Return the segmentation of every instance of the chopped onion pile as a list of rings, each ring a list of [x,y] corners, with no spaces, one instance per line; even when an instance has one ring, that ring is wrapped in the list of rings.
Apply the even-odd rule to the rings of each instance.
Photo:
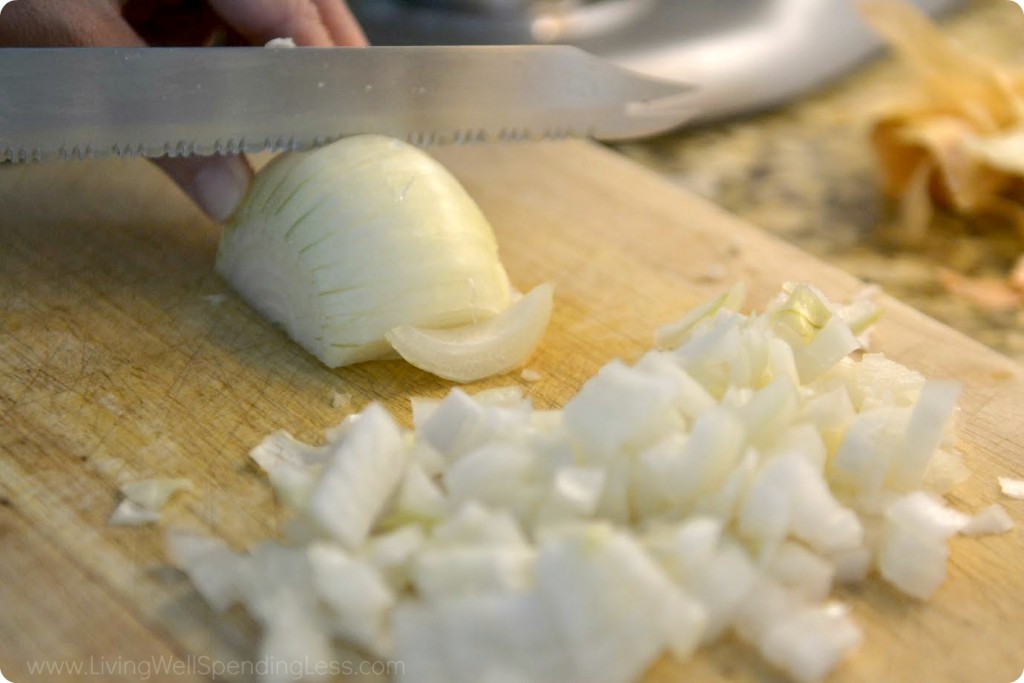
[[[258,174],[247,197],[227,226],[218,249],[217,270],[249,304],[270,320],[281,325],[293,339],[331,368],[391,356],[396,352],[418,367],[467,382],[506,371],[523,363],[538,344],[550,317],[550,286],[511,313],[512,293],[491,226],[458,181],[443,166],[422,151],[397,139],[369,135],[347,138],[307,153],[287,153],[276,158]],[[547,309],[533,304],[536,298],[548,299]]]
[[[702,646],[732,632],[796,682],[821,681],[863,638],[847,607],[829,598],[833,585],[876,574],[902,592],[922,600],[933,594],[945,579],[948,538],[957,533],[1003,532],[1011,525],[1005,514],[987,508],[975,520],[946,506],[940,496],[963,479],[965,467],[952,445],[958,385],[927,379],[879,354],[850,357],[858,345],[848,320],[871,320],[875,314],[831,305],[813,286],[789,284],[761,315],[742,315],[743,289],[738,287],[657,334],[667,348],[650,351],[632,366],[615,360],[600,370],[561,411],[535,410],[516,387],[469,394],[455,388],[442,400],[413,400],[413,431],[404,430],[376,403],[332,431],[325,446],[309,446],[275,433],[251,453],[293,515],[283,539],[266,541],[248,554],[237,554],[218,540],[178,532],[168,537],[169,553],[215,610],[240,602],[263,626],[262,655],[281,659],[328,656],[339,642],[402,662],[402,681],[421,683],[500,681],[623,683],[637,680],[662,655],[687,660]]]

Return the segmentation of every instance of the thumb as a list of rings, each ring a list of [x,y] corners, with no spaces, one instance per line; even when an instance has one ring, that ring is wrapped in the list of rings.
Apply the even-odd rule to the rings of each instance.
[[[243,156],[220,156],[205,157],[180,157],[155,159],[154,163],[164,171],[185,193],[200,208],[215,221],[222,222],[229,218],[241,202],[247,192],[253,176],[252,169]]]

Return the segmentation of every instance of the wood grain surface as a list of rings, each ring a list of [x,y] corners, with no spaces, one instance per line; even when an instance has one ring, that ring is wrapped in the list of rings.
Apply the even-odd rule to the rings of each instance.
[[[166,180],[143,160],[0,166],[0,669],[12,681],[131,680],[201,681],[219,665],[229,680],[246,680],[241,664],[253,656],[253,627],[242,618],[214,619],[178,572],[166,568],[161,529],[170,526],[207,530],[242,548],[274,533],[281,517],[268,485],[247,459],[248,450],[272,430],[285,429],[312,441],[346,414],[331,403],[335,391],[352,397],[356,408],[377,399],[407,421],[409,396],[441,396],[451,385],[395,360],[334,371],[327,370],[243,304],[212,272],[218,228],[202,218]],[[572,143],[443,148],[434,152],[464,183],[496,226],[509,274],[520,290],[548,280],[556,286],[556,309],[548,336],[529,365],[544,377],[523,387],[539,407],[560,407],[598,367],[615,357],[634,359],[649,347],[654,328],[742,277],[751,285],[752,305],[759,307],[787,280],[809,280],[837,300],[855,294],[861,283],[697,199],[597,145]],[[845,594],[866,633],[866,644],[830,679],[839,682],[918,681],[1013,682],[1024,667],[1024,541],[1019,530],[999,537],[953,540],[948,580],[933,601],[924,604],[900,597],[876,580]],[[975,475],[950,500],[969,512],[998,499],[1022,525],[1024,502],[1001,498],[995,476],[1024,476],[1024,369],[892,299],[882,298],[885,314],[876,338],[878,350],[931,376],[964,381],[962,448]],[[173,500],[160,527],[115,528],[105,525],[123,482],[158,476],[189,476],[197,491]],[[662,661],[649,675],[650,681],[782,681],[742,645],[727,641],[683,665]],[[516,372],[470,388],[522,382]]]

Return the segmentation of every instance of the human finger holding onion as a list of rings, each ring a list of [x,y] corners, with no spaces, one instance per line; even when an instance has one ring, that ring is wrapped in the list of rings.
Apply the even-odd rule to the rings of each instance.
[[[300,46],[360,46],[366,44],[366,38],[344,0],[16,0],[7,4],[0,15],[0,47],[67,47],[106,46],[113,47],[262,44],[279,37],[290,37]],[[240,155],[159,159],[156,163],[204,212],[220,222],[230,216],[248,190],[254,171]]]
[[[246,301],[329,367],[399,355],[421,369],[455,382],[470,382],[519,368],[538,346],[552,312],[552,287],[540,285],[521,299],[505,272],[491,225],[459,182],[428,154],[402,141],[363,134],[309,152],[278,155],[257,177],[243,156],[198,156],[157,159],[156,163],[208,216],[224,224],[216,268]],[[277,38],[289,38],[298,46],[365,46],[366,38],[344,0],[14,0],[0,15],[0,46],[114,47],[265,44]]]

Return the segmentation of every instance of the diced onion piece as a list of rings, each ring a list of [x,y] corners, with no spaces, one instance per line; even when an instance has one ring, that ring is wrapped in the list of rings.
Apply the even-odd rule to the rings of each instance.
[[[859,645],[862,640],[862,632],[848,615],[849,610],[841,605],[831,604],[820,607],[806,607],[770,627],[760,644],[760,651],[768,661],[787,672],[799,683],[819,683],[847,653]]]
[[[159,522],[161,518],[159,511],[150,510],[130,500],[126,499],[120,502],[111,514],[107,522],[109,526],[143,526]]]
[[[940,448],[936,451],[926,469],[922,484],[925,490],[938,495],[946,494],[956,486],[970,479],[971,473],[960,453]]]
[[[692,330],[700,323],[711,318],[720,310],[738,311],[744,304],[747,294],[747,289],[744,281],[739,281],[735,286],[705,304],[693,308],[677,321],[659,328],[655,334],[655,346],[659,348],[675,348],[687,340]]]
[[[217,611],[222,612],[242,598],[238,582],[243,560],[221,540],[195,533],[175,530],[168,533],[165,538],[165,545],[170,560],[187,574],[196,589],[209,605]]]
[[[962,388],[960,382],[931,380],[925,383],[907,424],[903,447],[897,453],[889,473],[890,482],[897,491],[920,488],[929,463],[944,438],[949,422],[953,418]]]
[[[376,653],[382,653],[389,649],[386,620],[395,602],[394,595],[377,570],[370,564],[353,558],[338,546],[326,543],[318,543],[309,547],[308,553],[313,584],[318,595],[333,612],[330,626],[336,635]]]
[[[328,680],[326,674],[335,663],[335,654],[331,641],[312,611],[299,603],[285,602],[266,622],[260,644],[258,661],[271,662],[270,666],[263,667],[259,679],[260,683],[289,683],[295,681],[294,671],[305,671],[302,680],[312,683],[320,683]]]
[[[484,681],[544,681],[574,683],[587,680],[577,675],[575,663],[566,652],[557,623],[546,601],[536,591],[491,594],[474,594],[428,603],[407,600],[395,611],[394,622],[396,659],[402,662],[405,674],[401,680],[419,683],[480,683]]]
[[[860,547],[833,555],[831,558],[834,563],[835,575],[835,582],[844,585],[860,584],[868,577],[874,562],[874,558],[871,548],[867,546]]]
[[[395,591],[400,592],[407,588],[411,566],[414,559],[426,543],[426,537],[422,527],[415,525],[406,525],[396,530],[378,535],[370,539],[361,550],[360,555],[376,568]]]
[[[411,397],[410,404],[412,415],[413,428],[418,430],[440,405],[441,401],[437,399],[422,397]]]
[[[372,404],[359,417],[352,428],[341,441],[325,466],[323,473],[312,488],[307,505],[307,511],[311,519],[349,549],[359,548],[390,497],[402,480],[407,462],[407,451],[404,439],[390,415],[377,404]]]
[[[711,560],[692,576],[682,583],[683,588],[701,604],[706,612],[707,620],[702,642],[711,642],[719,637],[733,624],[742,605],[757,583],[760,573],[747,553],[738,543],[728,541],[723,543]]]
[[[1020,500],[1024,500],[1024,480],[1006,477],[998,477],[998,482],[1002,493],[1007,497]]]
[[[847,323],[854,334],[861,335],[868,332],[881,316],[881,308],[873,299],[881,293],[881,289],[877,285],[864,287],[852,302],[839,308],[837,314],[843,321]]]
[[[946,540],[962,530],[969,522],[968,516],[947,506],[937,499],[922,492],[914,492],[898,499],[887,508],[886,515],[889,525],[898,525],[910,532],[923,537],[939,540]]]
[[[557,521],[565,521],[594,514],[600,501],[607,474],[603,469],[590,467],[564,466],[555,471],[550,488],[538,512],[539,523],[553,523]]]
[[[349,394],[336,391],[332,392],[331,404],[332,408],[350,410],[352,409],[352,398]]]
[[[412,463],[407,470],[389,509],[379,525],[390,528],[412,523],[430,525],[444,518],[449,506],[448,500],[445,494],[430,477],[419,463]]]
[[[773,315],[778,331],[787,332],[806,343],[811,342],[833,318],[833,311],[819,291],[809,285],[801,283],[797,284],[787,283],[784,290],[788,296],[779,299],[773,309]]]
[[[287,432],[279,431],[268,436],[250,452],[250,458],[266,473],[279,500],[285,505],[296,509],[300,508],[306,503],[314,483],[331,451],[329,447],[314,448],[298,441]]]
[[[743,452],[745,433],[743,425],[730,410],[717,407],[708,410],[696,421],[689,436],[678,451],[671,455],[663,468],[660,489],[663,497],[685,501],[720,484],[736,464]]]
[[[693,650],[704,630],[704,613],[681,593],[635,541],[605,525],[591,524],[573,530],[543,546],[536,565],[538,591],[553,612],[561,641],[574,670],[573,681],[630,681],[652,664],[662,650],[671,643],[682,654]],[[595,646],[615,642],[615,647]]]
[[[504,546],[427,549],[416,558],[412,568],[412,582],[420,596],[429,600],[435,600],[473,593],[511,592],[524,590],[532,584],[535,551],[523,545]]]
[[[790,588],[793,592],[810,600],[824,600],[829,594],[835,574],[835,566],[823,557],[794,542],[785,542],[778,548],[766,570],[784,586]]]
[[[309,620],[317,599],[312,583],[309,559],[305,548],[291,547],[275,541],[260,542],[248,555],[242,557],[239,570],[236,575],[242,603],[255,620],[267,628],[285,618]],[[305,628],[306,624],[296,625]]]
[[[514,517],[506,512],[491,511],[474,501],[461,506],[456,513],[434,529],[431,541],[434,547],[483,546],[504,547],[527,546],[527,541],[519,525]]]
[[[965,515],[949,508],[922,492],[915,492],[902,497],[888,507],[882,542],[878,557],[878,567],[883,577],[905,593],[920,599],[926,599],[937,590],[945,578],[948,553],[946,541],[967,526],[969,520]]]
[[[465,502],[472,501],[499,506],[512,503],[519,491],[530,477],[535,467],[535,456],[527,449],[517,444],[493,443],[476,449],[452,465],[443,475],[443,482],[455,506]]]
[[[677,417],[675,407],[679,389],[674,379],[631,368],[619,361],[611,361],[589,380],[564,408],[564,423],[569,432],[585,450],[584,456],[601,461],[611,457],[622,449],[640,449],[655,442],[666,433],[682,426],[681,416]]]
[[[386,332],[386,339],[400,356],[415,366],[444,378],[460,382],[470,382],[509,371],[523,364],[538,346],[551,317],[553,289],[550,284],[541,284],[507,309],[492,318],[458,327],[438,328],[403,324]]]
[[[530,368],[525,368],[520,372],[520,377],[526,382],[533,383],[541,381],[543,379],[543,375],[539,372]]]
[[[1013,529],[1015,525],[1012,519],[1003,507],[996,503],[989,505],[973,516],[961,530],[962,535],[975,536],[999,534],[1005,533]]]
[[[881,574],[886,580],[905,593],[923,600],[928,598],[940,587],[946,576],[946,564],[949,552],[944,541],[922,537],[896,527],[887,530],[876,561]]]
[[[738,636],[755,647],[764,640],[770,629],[792,615],[799,608],[805,606],[804,600],[785,588],[775,579],[766,575],[761,575],[736,614],[734,628]]]
[[[192,481],[184,478],[156,478],[127,483],[119,489],[124,497],[107,520],[110,526],[142,526],[157,523],[161,518],[160,511],[174,494],[180,491],[193,491]]]
[[[194,490],[192,482],[185,478],[156,478],[132,482],[121,486],[120,490],[126,499],[146,510],[159,511],[176,492]]]
[[[475,401],[488,405],[511,409],[524,408],[528,409],[531,406],[525,401],[522,389],[516,385],[495,387],[478,391],[473,396]]]

